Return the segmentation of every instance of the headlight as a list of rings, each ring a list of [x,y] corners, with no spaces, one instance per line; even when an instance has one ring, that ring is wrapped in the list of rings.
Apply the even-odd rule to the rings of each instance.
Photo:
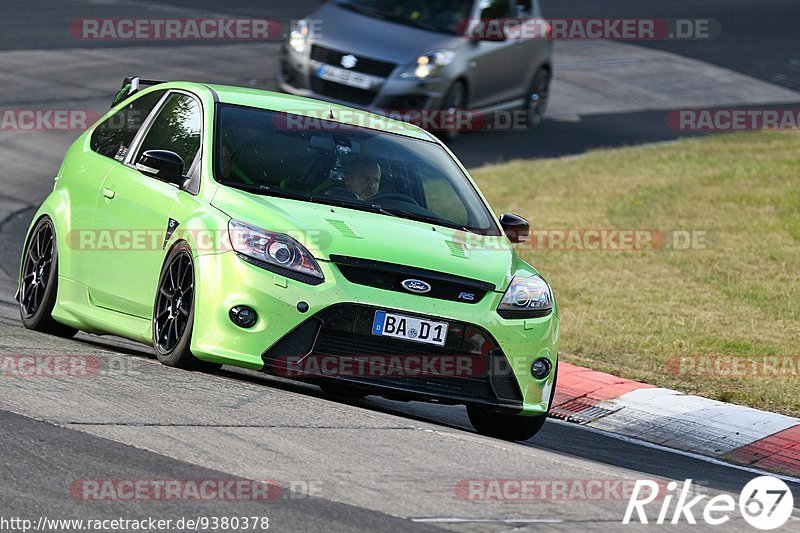
[[[545,280],[540,275],[528,277],[515,277],[505,293],[497,310],[500,315],[505,318],[532,318],[545,316],[553,310],[553,297],[551,289]]]
[[[455,52],[448,50],[438,50],[423,54],[417,58],[416,62],[406,66],[400,75],[403,78],[415,77],[419,79],[424,79],[438,75],[446,65],[450,64],[455,56]]]
[[[324,276],[318,264],[311,254],[298,242],[288,235],[272,232],[232,220],[229,224],[229,234],[233,249],[247,260],[268,270],[308,283],[317,284],[324,280]]]
[[[305,53],[307,39],[310,32],[310,28],[308,22],[305,20],[299,20],[296,24],[290,35],[289,44],[297,53]]]

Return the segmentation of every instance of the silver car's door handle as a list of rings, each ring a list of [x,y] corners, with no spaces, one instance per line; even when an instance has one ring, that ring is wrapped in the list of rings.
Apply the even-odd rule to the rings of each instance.
[[[115,198],[116,194],[114,190],[108,188],[104,188],[103,190],[103,194],[105,198],[110,199],[108,200]]]

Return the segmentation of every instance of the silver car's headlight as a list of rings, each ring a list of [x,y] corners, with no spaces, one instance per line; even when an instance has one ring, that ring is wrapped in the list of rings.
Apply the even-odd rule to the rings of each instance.
[[[304,20],[299,20],[290,34],[289,44],[293,50],[294,50],[298,53],[305,53],[307,45],[307,41],[310,31],[310,27],[308,21]]]
[[[444,67],[451,63],[455,56],[455,52],[448,50],[436,50],[420,55],[415,62],[406,66],[400,74],[400,77],[405,78],[413,77],[419,79],[425,79],[440,74]]]
[[[506,291],[497,309],[498,313],[505,318],[532,318],[545,316],[553,310],[553,297],[551,289],[547,282],[539,275],[528,277],[515,277]]]
[[[324,280],[324,276],[317,262],[308,250],[289,235],[272,232],[233,220],[229,224],[229,235],[233,249],[246,260],[268,270],[283,274],[294,279],[308,283],[317,284]]]

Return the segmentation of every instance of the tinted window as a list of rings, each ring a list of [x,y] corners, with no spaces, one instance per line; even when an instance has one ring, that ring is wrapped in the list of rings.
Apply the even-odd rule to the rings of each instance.
[[[337,4],[341,7],[364,15],[440,33],[455,34],[462,22],[470,17],[474,0],[395,0],[391,1],[383,0],[342,0]]]
[[[167,150],[175,152],[184,160],[187,172],[198,153],[201,141],[201,131],[202,115],[199,103],[192,97],[182,94],[174,94],[169,97],[153,122],[143,141],[139,150],[140,154],[152,149]]]
[[[125,157],[137,132],[146,118],[164,95],[166,91],[154,91],[140,97],[110,117],[96,128],[91,137],[91,149],[99,154],[122,161]]]
[[[507,0],[483,0],[480,2],[481,14],[481,18],[486,19],[490,19],[507,18],[512,16],[511,9],[511,3]]]
[[[499,234],[490,212],[462,170],[449,154],[436,143],[371,129],[240,106],[219,105],[216,134],[215,177],[226,185],[261,194],[283,196],[302,201],[343,206],[493,235]]]

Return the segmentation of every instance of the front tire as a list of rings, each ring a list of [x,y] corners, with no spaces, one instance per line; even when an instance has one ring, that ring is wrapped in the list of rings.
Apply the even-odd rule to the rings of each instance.
[[[442,115],[457,113],[466,110],[467,104],[467,88],[465,83],[459,80],[452,85],[445,96],[440,112]],[[443,127],[451,122],[444,120],[443,116],[440,119],[441,123],[439,129],[432,133],[443,142],[447,142],[456,138],[461,132],[456,129],[446,129]]]
[[[548,417],[549,409],[553,406],[558,377],[558,365],[556,365],[548,407],[548,412],[541,415],[528,416],[493,412],[489,409],[475,406],[468,406],[467,411],[470,422],[478,433],[485,436],[506,440],[517,441],[526,441],[534,437],[543,427]]]
[[[551,74],[548,69],[543,67],[538,70],[534,76],[529,86],[526,96],[526,101],[523,110],[526,114],[525,118],[529,129],[534,129],[539,127],[543,121],[548,101]]]
[[[547,418],[546,414],[531,416],[518,415],[493,412],[487,408],[472,406],[468,406],[467,411],[470,422],[478,433],[485,436],[506,440],[517,441],[525,441],[535,436],[542,428]]]
[[[161,272],[153,315],[153,344],[159,362],[167,366],[185,369],[212,372],[220,369],[222,365],[199,360],[191,353],[190,348],[194,320],[195,296],[195,272],[191,249],[187,243],[181,242],[174,247],[168,255]]]
[[[56,322],[51,316],[56,303],[58,284],[58,249],[54,225],[49,217],[43,217],[35,226],[26,244],[21,267],[21,278],[19,299],[21,320],[24,328],[64,338],[70,338],[76,335],[78,330]]]

